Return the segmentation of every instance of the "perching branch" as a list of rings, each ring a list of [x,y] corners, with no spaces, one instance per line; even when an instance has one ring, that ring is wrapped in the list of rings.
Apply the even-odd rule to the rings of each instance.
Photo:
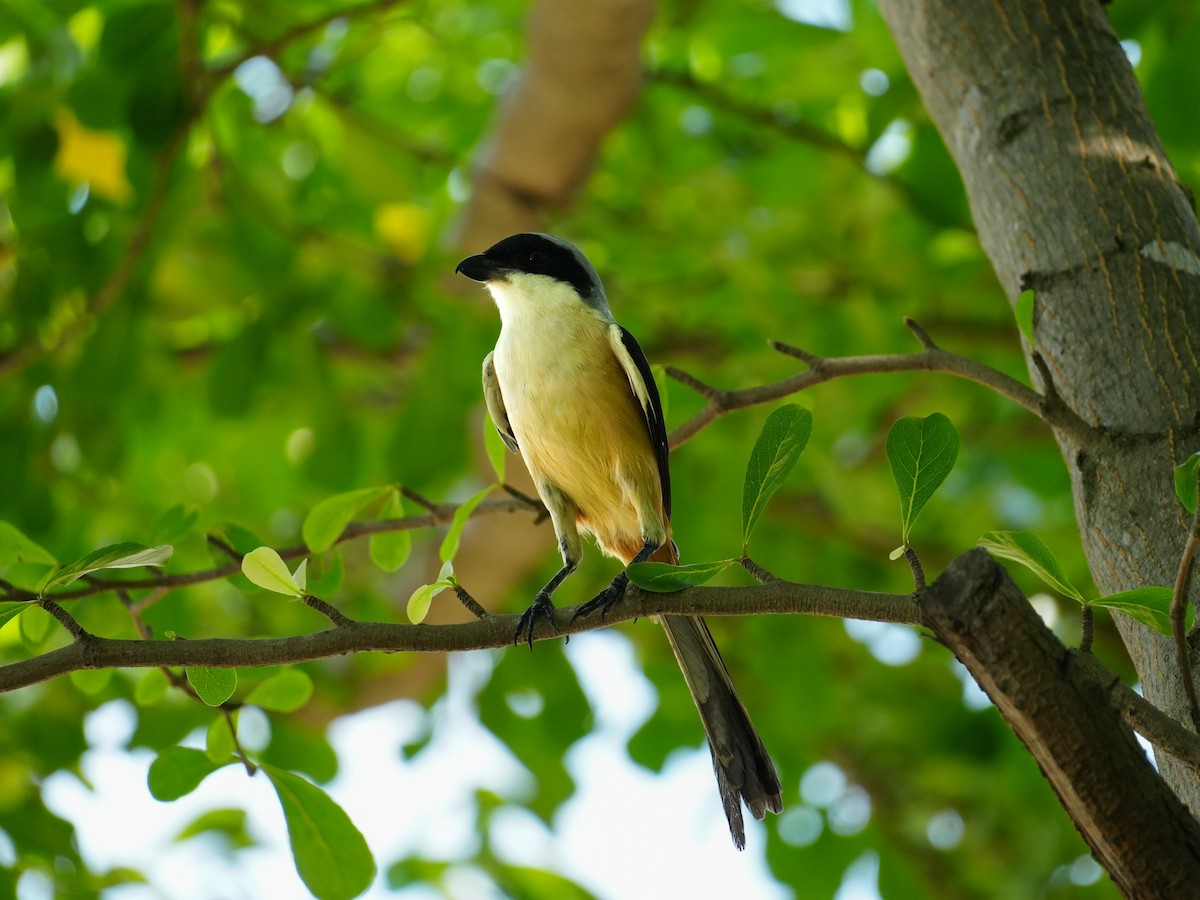
[[[708,401],[702,410],[671,433],[672,447],[684,443],[717,418],[731,411],[776,400],[837,378],[856,375],[922,371],[946,373],[981,384],[1019,404],[1059,431],[1071,434],[1082,444],[1088,444],[1095,435],[1094,429],[1053,395],[1043,395],[1017,380],[982,363],[942,349],[936,345],[920,325],[911,319],[905,319],[905,323],[923,345],[918,353],[872,355],[828,358],[776,341],[770,342],[773,349],[801,360],[809,366],[807,370],[777,382],[739,390],[717,389],[674,367],[667,367],[668,375],[703,396]]]
[[[444,652],[511,647],[517,615],[490,615],[469,622],[449,625],[414,625],[349,621],[324,631],[293,637],[257,639],[210,638],[181,641],[112,639],[90,636],[86,649],[77,643],[25,660],[0,666],[0,694],[85,668],[152,667],[259,667],[303,662],[356,652]],[[918,612],[906,596],[776,581],[767,584],[743,587],[698,587],[671,594],[652,593],[630,588],[624,601],[609,612],[604,621],[589,619],[571,620],[575,607],[556,609],[555,622],[561,635],[580,633],[631,619],[666,614],[729,616],[760,614],[809,614],[916,625]],[[537,629],[535,641],[556,637],[547,624]]]

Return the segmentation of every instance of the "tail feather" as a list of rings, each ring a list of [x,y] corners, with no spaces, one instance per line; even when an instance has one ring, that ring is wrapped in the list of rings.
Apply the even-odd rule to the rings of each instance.
[[[782,811],[781,784],[772,762],[739,697],[704,619],[699,617],[665,616],[661,621],[699,712],[707,737],[720,793],[732,837],[737,847],[742,850],[746,844],[741,804],[743,800],[756,819],[763,819],[767,810],[777,813]],[[679,551],[669,539],[650,559],[677,564]]]

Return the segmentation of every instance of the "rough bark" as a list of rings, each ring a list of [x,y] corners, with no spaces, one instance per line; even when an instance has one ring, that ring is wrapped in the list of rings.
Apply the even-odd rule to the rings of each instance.
[[[1172,489],[1172,467],[1197,448],[1200,401],[1200,234],[1190,193],[1180,184],[1155,133],[1131,68],[1098,0],[1009,0],[975,4],[950,0],[882,0],[881,8],[923,100],[961,171],[980,238],[1010,301],[1028,287],[1036,294],[1034,345],[1063,400],[1095,428],[1092,435],[1055,434],[1070,469],[1081,536],[1095,583],[1105,593],[1151,584],[1173,585],[1187,525]],[[1179,720],[1186,720],[1186,702],[1171,641],[1120,615],[1117,622],[1149,699]],[[1162,759],[1161,773],[1193,811],[1200,810],[1200,780],[1168,758]]]
[[[955,560],[922,597],[921,609],[925,621],[967,667],[1036,760],[1094,853],[1126,897],[1165,900],[1194,897],[1200,880],[1200,825],[1159,777],[1116,710],[1107,700],[1105,689],[1081,653],[1070,651],[1053,635],[1003,569],[979,548]]]

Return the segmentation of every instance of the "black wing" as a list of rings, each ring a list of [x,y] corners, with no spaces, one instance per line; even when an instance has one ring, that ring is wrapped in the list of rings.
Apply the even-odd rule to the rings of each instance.
[[[641,382],[640,386],[635,380],[634,373],[625,365],[631,384],[642,408],[647,430],[655,455],[660,479],[664,512],[669,520],[671,513],[671,491],[669,467],[669,443],[659,393],[649,364],[642,350],[631,333],[619,325],[613,325],[619,333],[621,348],[614,347],[618,352],[622,349],[632,363]]]

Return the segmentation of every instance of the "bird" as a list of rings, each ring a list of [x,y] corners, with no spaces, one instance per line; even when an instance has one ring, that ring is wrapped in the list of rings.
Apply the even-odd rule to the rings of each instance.
[[[556,631],[552,594],[578,566],[583,554],[582,534],[590,534],[602,552],[628,565],[646,560],[678,564],[679,554],[672,537],[669,445],[660,398],[648,361],[634,337],[613,318],[602,282],[586,256],[571,242],[547,233],[514,234],[459,262],[456,272],[484,285],[498,309],[502,326],[494,349],[483,361],[483,394],[491,419],[508,449],[522,455],[539,496],[551,518],[563,564],[518,620],[513,643],[527,641],[531,649],[538,620],[545,620]],[[703,723],[724,810],[735,847],[745,849],[742,801],[756,819],[782,811],[781,785],[776,770],[736,690],[703,617],[659,616]],[[577,609],[576,618],[600,611],[601,617],[625,596],[629,577],[623,569],[600,593]]]

